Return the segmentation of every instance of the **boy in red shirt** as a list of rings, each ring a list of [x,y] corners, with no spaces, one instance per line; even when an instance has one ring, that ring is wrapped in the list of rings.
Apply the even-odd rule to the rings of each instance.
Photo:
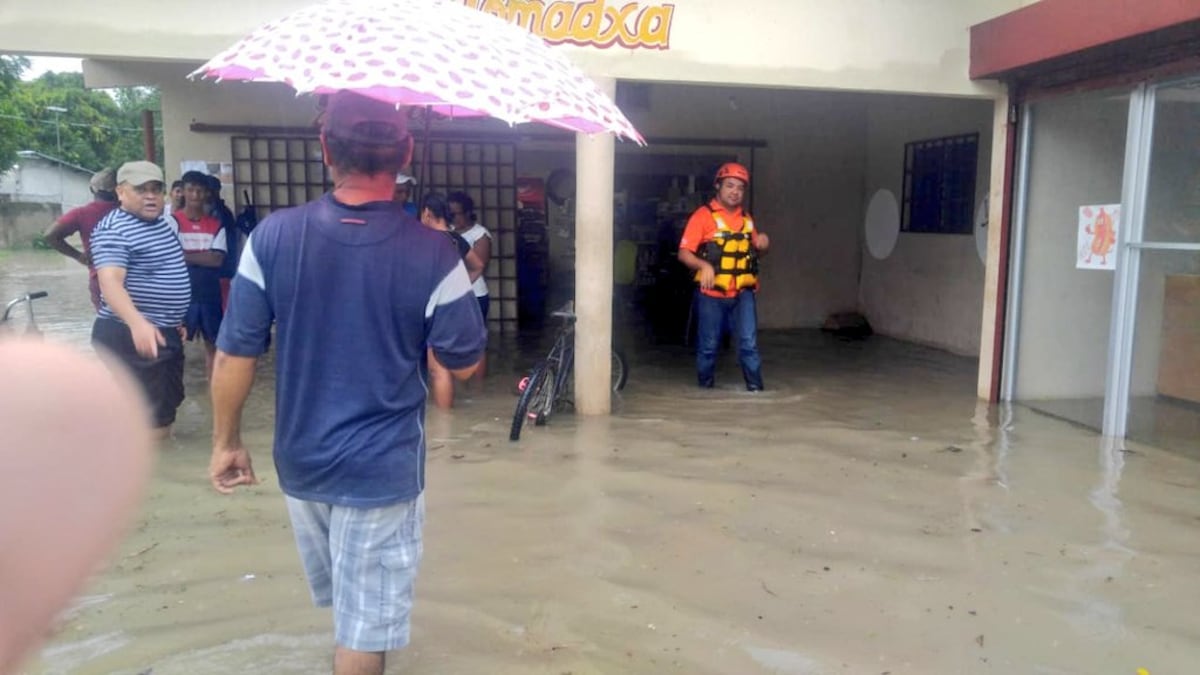
[[[209,181],[206,175],[197,171],[188,171],[182,177],[184,196],[184,208],[171,214],[178,224],[179,235],[191,282],[192,296],[185,322],[188,340],[194,340],[199,334],[204,340],[206,352],[206,373],[211,378],[216,341],[223,315],[219,272],[227,251],[226,234],[219,219],[206,213],[206,206],[208,199]]]

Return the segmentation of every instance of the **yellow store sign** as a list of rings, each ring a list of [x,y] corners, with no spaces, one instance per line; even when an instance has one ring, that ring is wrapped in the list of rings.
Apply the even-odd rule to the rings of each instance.
[[[644,48],[668,50],[674,5],[643,2],[626,2],[622,0],[585,0],[576,2],[565,0],[463,0],[463,5],[489,13],[528,30],[552,44],[572,44],[606,49],[615,46],[630,49]]]

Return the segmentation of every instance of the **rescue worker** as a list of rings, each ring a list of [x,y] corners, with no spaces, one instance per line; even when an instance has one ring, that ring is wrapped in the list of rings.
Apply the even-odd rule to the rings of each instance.
[[[756,292],[758,288],[758,259],[768,250],[769,240],[766,234],[758,231],[751,217],[742,207],[750,178],[748,170],[738,163],[726,163],[718,169],[715,180],[716,197],[695,211],[689,219],[679,246],[678,259],[693,272],[700,289],[696,298],[697,320],[697,350],[696,357],[698,384],[703,388],[714,387],[717,349],[725,331],[731,327],[737,339],[739,359],[748,392],[761,391],[764,387],[757,341]]]

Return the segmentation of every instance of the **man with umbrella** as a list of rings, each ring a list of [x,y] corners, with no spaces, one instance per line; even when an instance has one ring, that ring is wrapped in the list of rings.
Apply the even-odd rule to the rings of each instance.
[[[386,652],[407,645],[413,585],[422,547],[425,442],[423,427],[426,392],[422,360],[427,351],[460,380],[470,377],[485,348],[486,333],[466,270],[454,246],[440,233],[423,226],[392,201],[396,173],[411,157],[412,143],[404,115],[393,106],[345,91],[331,95],[322,121],[321,142],[335,188],[315,202],[269,214],[248,238],[232,287],[212,380],[214,443],[209,478],[222,494],[257,482],[248,452],[240,437],[240,414],[251,388],[257,357],[265,351],[272,324],[277,322],[275,464],[314,601],[333,608],[336,644],[334,674],[383,674]]]

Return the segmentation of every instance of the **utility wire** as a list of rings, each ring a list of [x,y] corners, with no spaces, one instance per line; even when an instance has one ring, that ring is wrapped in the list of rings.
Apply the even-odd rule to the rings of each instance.
[[[127,128],[98,124],[94,124],[62,121],[64,122],[32,118],[16,115],[0,114],[0,118],[18,120],[43,124],[53,126],[60,124],[63,126],[89,128],[98,128],[126,132],[142,132],[142,128]],[[154,131],[162,131],[163,127],[153,127]]]

